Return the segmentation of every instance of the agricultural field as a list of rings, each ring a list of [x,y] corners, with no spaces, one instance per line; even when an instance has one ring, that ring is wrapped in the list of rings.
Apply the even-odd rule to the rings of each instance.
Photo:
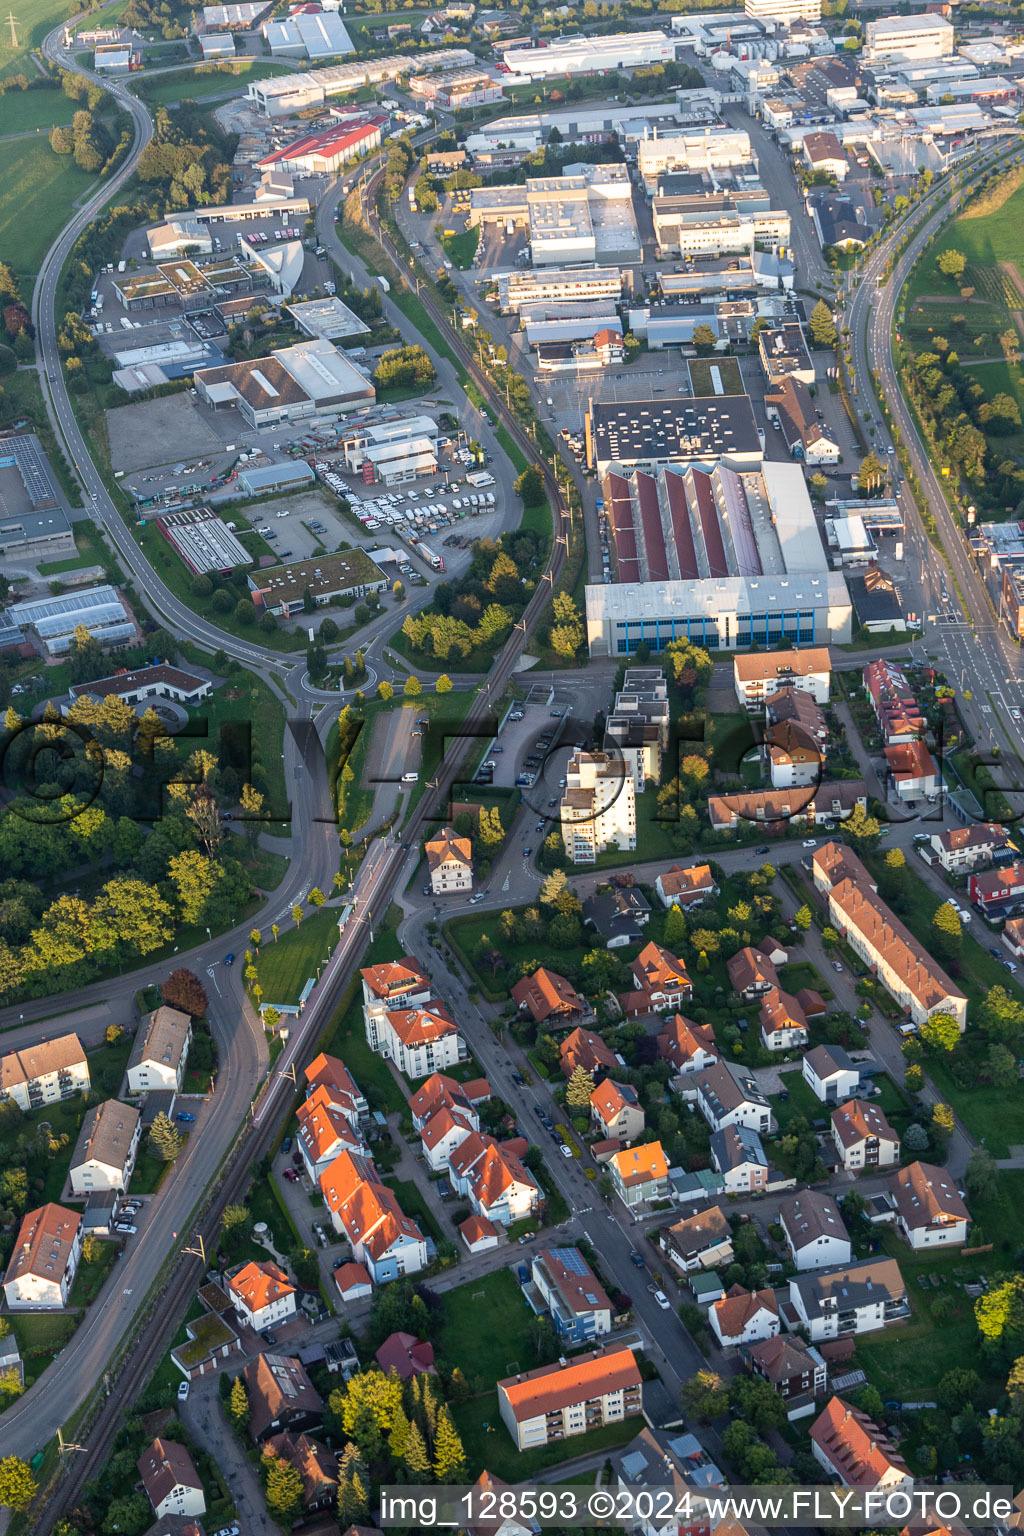
[[[38,272],[44,255],[66,221],[72,206],[93,183],[94,178],[76,167],[69,156],[57,157],[51,149],[44,135],[37,138],[0,142],[0,185],[4,186],[0,200],[0,258],[9,264],[20,277],[34,277]]]

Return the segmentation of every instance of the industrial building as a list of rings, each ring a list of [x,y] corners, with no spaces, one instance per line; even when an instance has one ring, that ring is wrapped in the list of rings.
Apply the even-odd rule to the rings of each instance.
[[[41,443],[33,432],[0,438],[0,559],[30,563],[53,560],[75,555],[76,549],[71,525],[63,508]]]
[[[745,130],[717,125],[699,127],[682,132],[660,133],[657,128],[637,142],[638,169],[649,194],[655,194],[658,181],[666,172],[685,171],[701,173],[729,167],[755,165],[749,135]]]
[[[541,47],[514,47],[503,50],[503,61],[509,73],[527,80],[566,75],[594,74],[611,70],[629,69],[676,60],[676,42],[663,31],[651,30],[605,36],[557,38]]]
[[[198,39],[203,60],[214,59],[220,59],[234,56],[236,52],[234,38],[230,33],[216,33],[212,34],[202,34]]]
[[[843,576],[829,569],[799,466],[765,462],[758,470],[738,473],[722,462],[709,467],[665,465],[652,474],[609,472],[604,480],[604,500],[610,516],[618,566],[619,582],[586,587],[587,634],[591,655],[629,656],[641,642],[657,652],[673,639],[686,639],[713,650],[772,645],[844,643],[850,639],[852,608]]]
[[[656,351],[671,347],[692,345],[697,327],[709,326],[719,343],[746,341],[757,314],[755,306],[749,299],[708,304],[693,302],[677,305],[665,303],[661,308],[630,309],[629,314],[629,329],[646,342],[649,350]],[[715,393],[742,393],[727,388]]]
[[[273,492],[293,490],[313,483],[315,479],[313,471],[305,460],[281,461],[263,464],[251,464],[240,465],[237,475],[237,486],[250,496],[262,496]]]
[[[611,467],[653,469],[669,463],[714,463],[721,460],[735,470],[756,470],[763,460],[763,448],[748,395],[606,403],[590,401],[585,420],[588,465],[603,477]]]
[[[429,105],[451,110],[492,103],[503,99],[502,85],[487,72],[478,68],[460,68],[414,75],[410,78],[408,86],[409,93]]]
[[[587,265],[639,261],[641,246],[632,205],[632,191],[625,163],[574,166],[578,174],[528,179],[525,185],[472,188],[469,226],[494,222],[525,226],[529,230],[531,259],[534,267]]]
[[[257,161],[260,170],[281,170],[302,175],[333,174],[345,163],[381,145],[383,129],[389,120],[386,114],[372,114],[358,122],[341,124],[324,131],[304,135]]]
[[[592,335],[569,341],[542,340],[536,344],[537,366],[540,373],[570,372],[574,373],[602,371],[624,359],[624,344],[621,329],[616,321],[616,329],[610,329],[606,323]]]
[[[621,339],[622,335],[621,319],[596,316],[592,317],[561,318],[527,323],[525,327],[527,342],[530,347],[539,347],[542,343],[593,340],[599,331],[610,331]]]
[[[335,341],[369,333],[371,328],[335,295],[285,306],[299,329],[308,337]]]
[[[744,0],[744,11],[746,16],[774,30],[790,27],[799,22],[814,23],[821,21],[822,9],[821,0]]]
[[[267,285],[267,277],[260,268],[240,261],[234,256],[225,255],[201,268],[187,256],[158,264],[155,271],[138,273],[113,279],[112,286],[120,304],[128,313],[173,305],[188,311],[210,309],[218,299],[237,293],[247,293]]]
[[[147,236],[151,258],[156,262],[168,260],[185,254],[211,254],[213,249],[212,236],[207,225],[196,219],[184,217],[175,217],[148,229]]]
[[[281,421],[297,421],[321,411],[339,413],[375,402],[373,383],[327,341],[318,339],[275,350],[268,356],[195,371],[194,382],[200,398],[213,407],[236,406],[253,428]]]
[[[810,388],[815,382],[816,374],[799,321],[790,321],[777,328],[762,331],[757,341],[762,370],[769,384],[775,384],[788,377],[797,379]]]
[[[940,15],[916,13],[911,15],[893,16],[865,23],[865,45],[860,58],[865,63],[894,62],[915,59],[933,59],[952,55],[954,50],[954,25]]]
[[[95,70],[115,74],[127,74],[132,68],[133,54],[130,42],[120,42],[98,45],[94,52],[93,66]]]
[[[12,515],[6,512],[0,514],[0,560],[27,563],[46,562],[76,555],[76,548],[72,528],[65,513],[59,509],[38,512],[28,511]],[[0,476],[0,500],[6,505],[7,499]]]
[[[593,268],[587,269],[534,271],[520,270],[499,274],[498,279],[499,306],[503,313],[518,313],[523,305],[540,302],[579,303],[594,300],[618,300],[622,293],[622,273],[614,268]]]
[[[307,593],[316,606],[323,606],[334,598],[350,594],[358,598],[368,593],[385,591],[389,585],[387,577],[362,549],[355,548],[343,554],[321,555],[308,560],[248,573],[248,583],[254,604],[278,616],[286,617],[303,609]]]
[[[246,30],[255,26],[263,15],[271,9],[271,0],[240,0],[240,3],[217,4],[202,7],[202,26],[209,31],[220,29]]]
[[[362,425],[343,434],[342,443],[347,471],[353,474],[362,473],[365,483],[381,482],[393,484],[436,472],[438,427],[436,421],[429,416],[415,415],[373,425]]]
[[[158,528],[195,576],[215,572],[225,576],[238,567],[253,565],[253,557],[223,520],[208,507],[181,509],[160,515],[156,519]]]
[[[333,66],[324,69],[249,82],[247,95],[252,108],[272,118],[296,114],[312,108],[323,107],[330,99],[356,90],[365,85],[398,79],[415,69],[419,74],[429,69],[447,69],[465,66],[476,66],[477,60],[468,49],[443,49],[413,57],[400,55]]]
[[[730,254],[750,254],[757,247],[773,251],[790,244],[791,222],[788,211],[773,208],[769,196],[758,189],[750,192],[704,192],[654,197],[652,206],[654,227],[659,259],[675,256],[719,257]]]
[[[35,630],[50,656],[64,655],[70,650],[76,628],[81,624],[104,646],[127,642],[136,636],[136,627],[115,588],[105,585],[46,598],[24,601],[8,612],[15,628]]]
[[[261,31],[274,56],[306,57],[316,62],[353,53],[355,49],[344,21],[337,12],[318,11],[312,12],[298,8],[287,19],[264,22]]]

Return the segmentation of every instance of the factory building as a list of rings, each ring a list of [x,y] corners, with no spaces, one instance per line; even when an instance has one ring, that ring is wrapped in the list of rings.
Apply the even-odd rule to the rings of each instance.
[[[431,106],[452,110],[492,103],[504,99],[500,81],[496,81],[491,74],[481,69],[461,68],[415,75],[410,78],[408,88],[411,95]]]
[[[371,114],[362,122],[341,124],[325,131],[303,135],[260,160],[257,167],[264,171],[283,171],[295,174],[333,174],[345,163],[381,145],[383,129],[389,120],[386,114]]]
[[[355,48],[346,26],[340,15],[335,12],[318,11],[314,12],[298,9],[286,19],[265,22],[261,30],[265,40],[275,56],[305,57],[315,62],[354,53]]]
[[[751,254],[756,247],[773,251],[790,244],[791,223],[788,211],[773,209],[767,193],[702,192],[695,194],[655,196],[652,204],[654,228],[660,259],[676,256],[720,257],[731,254]]]
[[[701,173],[731,167],[752,165],[753,159],[749,135],[745,130],[714,125],[695,128],[682,132],[653,133],[640,139],[637,145],[638,169],[649,194],[654,195],[658,181],[666,172],[685,171]]]
[[[342,442],[347,472],[355,474],[361,472],[366,483],[379,482],[394,484],[437,472],[437,422],[427,416],[417,415],[375,425],[362,426],[343,435]]]
[[[604,71],[635,68],[676,60],[676,45],[673,39],[662,31],[653,30],[604,36],[558,38],[540,48],[507,48],[503,54],[503,61],[510,74],[527,79],[537,79],[555,76],[596,74]]]
[[[593,300],[618,300],[622,293],[622,273],[614,267],[570,270],[515,271],[498,275],[499,305],[503,313],[518,313],[523,305],[537,302],[578,303]]]
[[[735,470],[756,470],[763,460],[763,449],[749,396],[738,395],[669,400],[634,401],[622,404],[590,401],[585,421],[588,466],[604,477],[611,467],[654,470],[669,463],[714,463],[720,460]]]
[[[890,62],[917,59],[932,59],[952,55],[954,51],[954,26],[940,15],[919,13],[905,16],[894,16],[867,23],[865,29],[865,45],[860,58],[866,63]]]
[[[307,592],[315,605],[321,606],[330,602],[332,598],[350,594],[359,599],[369,592],[381,592],[387,589],[389,580],[364,550],[355,548],[343,554],[323,555],[307,560],[249,573],[248,583],[254,604],[278,616],[286,617],[303,609]]]
[[[640,469],[629,475],[616,466],[604,478],[604,500],[611,519],[619,582],[586,586],[587,639],[591,656],[628,656],[642,643],[657,652],[674,639],[686,639],[713,650],[760,646],[844,643],[850,639],[852,607],[842,574],[829,570],[800,466],[766,462],[757,470],[738,472],[721,462],[708,466],[666,464],[652,474]]]
[[[61,503],[43,447],[35,433],[24,433],[0,439],[0,559],[30,563],[59,559],[75,555],[76,548],[71,525]]]
[[[254,558],[223,520],[208,507],[182,509],[157,516],[157,525],[162,533],[194,575],[216,573],[228,576],[234,568],[251,566]]]
[[[194,382],[200,399],[214,407],[235,406],[252,428],[283,421],[297,421],[322,411],[344,412],[375,402],[375,388],[366,376],[325,340],[318,339],[275,350],[268,356],[195,371]]]
[[[472,188],[469,225],[510,222],[529,229],[531,258],[534,268],[633,262],[641,260],[641,245],[633,211],[631,185],[624,163],[574,166],[574,173],[557,177],[529,179],[524,186]]]
[[[477,60],[469,50],[456,48],[427,53],[414,58],[398,55],[332,66],[319,70],[250,82],[247,93],[251,108],[273,118],[296,114],[312,108],[321,108],[333,98],[356,90],[365,85],[400,79],[415,68],[418,74],[430,69],[446,69],[476,65]]]

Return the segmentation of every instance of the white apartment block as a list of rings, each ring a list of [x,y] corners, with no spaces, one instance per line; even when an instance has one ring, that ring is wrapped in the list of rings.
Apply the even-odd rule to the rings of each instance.
[[[134,1169],[141,1132],[140,1110],[111,1098],[90,1110],[83,1123],[71,1162],[70,1183],[73,1192],[80,1195],[98,1191],[126,1190]]]
[[[23,1219],[4,1278],[3,1289],[9,1310],[59,1310],[67,1304],[81,1253],[81,1218],[79,1214],[51,1203],[27,1213]]]
[[[499,1411],[519,1451],[523,1451],[556,1442],[642,1414],[640,1369],[630,1349],[624,1347],[593,1351],[563,1364],[551,1365],[498,1382]]]
[[[90,1077],[87,1059],[78,1036],[72,1033],[0,1057],[0,1102],[10,1100],[25,1111],[70,1098],[77,1092],[89,1090]]]
[[[630,851],[636,849],[636,818],[635,785],[630,767],[621,759],[613,758],[603,752],[577,751],[569,763],[566,774],[567,784],[560,806],[562,834],[567,856],[573,864],[591,863],[613,843],[621,850]]]
[[[367,1042],[376,1053],[390,1060],[410,1079],[420,1079],[456,1066],[468,1056],[467,1044],[443,1003],[435,999],[424,1005],[378,1013],[367,1011],[365,1017]]]
[[[141,1022],[128,1064],[127,1081],[129,1092],[136,1093],[161,1090],[180,1091],[184,1079],[187,1056],[192,1037],[191,1018],[187,1013],[165,1005],[149,1013]]]

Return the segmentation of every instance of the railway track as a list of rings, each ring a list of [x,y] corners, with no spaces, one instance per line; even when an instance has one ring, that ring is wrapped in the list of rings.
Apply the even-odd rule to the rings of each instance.
[[[567,559],[567,510],[556,476],[449,323],[445,312],[428,291],[418,296],[502,424],[527,457],[542,469],[553,517],[553,537],[547,565],[528,604],[492,668],[488,682],[466,714],[461,737],[451,743],[402,835],[404,842],[390,849],[373,884],[373,900],[378,913],[387,910],[403,872],[407,852],[417,844],[428,823],[438,818],[466,754],[466,741],[485,728],[492,713],[491,692],[500,697],[533,627],[545,609]],[[116,1377],[106,1382],[105,1393],[87,1426],[78,1427],[81,1449],[62,1470],[31,1528],[31,1536],[46,1536],[58,1520],[74,1507],[86,1483],[97,1475],[111,1448],[123,1419],[171,1343],[205,1266],[197,1254],[180,1252],[134,1338],[124,1344]],[[268,1152],[291,1105],[290,1078],[270,1078],[263,1095],[270,1100],[259,1123],[248,1120],[228,1156],[223,1173],[195,1229],[208,1252],[215,1251],[224,1208],[243,1199],[255,1164]],[[350,983],[369,941],[368,925],[358,925],[348,960],[329,980],[314,1009],[317,1029],[303,1047],[306,1061],[312,1058],[316,1035]],[[374,236],[401,273],[404,261],[377,219]]]

